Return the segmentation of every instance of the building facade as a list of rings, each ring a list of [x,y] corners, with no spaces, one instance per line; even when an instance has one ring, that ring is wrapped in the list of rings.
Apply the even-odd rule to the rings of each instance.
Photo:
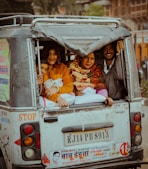
[[[132,30],[144,30],[148,29],[148,0],[110,0],[111,4],[111,16],[115,17],[119,17],[126,21],[127,22],[129,26],[130,26]]]
[[[111,16],[115,17],[119,17],[123,19],[126,24],[131,28],[133,36],[133,41],[135,46],[135,50],[138,64],[141,65],[142,61],[147,60],[148,60],[148,0],[110,0],[111,4]]]
[[[142,62],[146,60],[148,60],[148,30],[138,30],[140,31],[136,30],[138,31],[133,31],[133,38],[135,42],[135,49],[137,60],[137,62],[140,66]]]
[[[132,30],[133,37],[133,41],[135,48],[136,55],[138,64],[140,65],[142,61],[148,59],[148,0],[80,0],[78,1],[84,8],[87,4],[87,8],[89,4],[92,3],[98,4],[103,6],[105,11],[105,16],[109,16],[113,17],[122,18],[123,22]]]

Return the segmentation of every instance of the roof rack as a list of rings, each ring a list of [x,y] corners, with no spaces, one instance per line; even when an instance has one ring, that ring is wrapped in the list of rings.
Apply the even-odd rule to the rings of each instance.
[[[28,23],[30,24],[32,20],[31,17],[32,16],[33,16],[32,14],[28,13],[18,13],[20,14],[16,13],[0,13],[0,26],[6,26],[15,25],[19,25],[19,26],[23,24],[24,23]]]
[[[9,16],[20,15],[33,15],[30,13],[0,13],[0,18],[3,17]]]
[[[82,16],[84,17],[80,16],[56,16],[58,17],[48,18],[35,18],[32,22],[32,26],[36,26],[34,25],[38,22],[57,23],[85,23],[100,24],[106,25],[109,24],[115,24],[116,26],[117,27],[121,25],[121,20],[116,18],[104,17],[98,17]]]
[[[40,22],[47,23],[82,23],[103,24],[102,25],[113,24],[117,25],[115,26],[117,27],[121,25],[121,19],[119,18],[106,17],[88,16],[80,16],[62,15],[35,15],[29,14],[23,13],[25,14],[14,15],[3,17],[0,18],[0,26],[6,26],[19,25],[19,26],[23,24],[31,24],[33,28],[34,27],[36,23]]]

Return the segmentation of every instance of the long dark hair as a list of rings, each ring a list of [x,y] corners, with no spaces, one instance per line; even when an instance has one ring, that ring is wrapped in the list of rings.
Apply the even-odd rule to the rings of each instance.
[[[114,41],[114,42],[106,44],[101,50],[103,51],[106,45],[112,45],[113,48],[116,54],[117,50],[116,49],[117,45],[117,41]]]
[[[49,51],[53,49],[53,51],[54,49],[56,53],[58,58],[57,57],[57,62],[60,63],[61,61],[61,57],[60,50],[57,46],[53,45],[51,45],[49,46],[44,48],[44,54],[47,59],[48,59],[49,53]]]

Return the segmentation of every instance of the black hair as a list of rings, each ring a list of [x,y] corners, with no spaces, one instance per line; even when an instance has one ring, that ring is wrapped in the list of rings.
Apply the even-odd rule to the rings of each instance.
[[[54,45],[51,45],[44,48],[44,58],[47,58],[48,61],[49,51],[53,49],[53,51],[54,49],[57,56],[57,63],[60,63],[61,62],[61,58],[60,49],[59,50],[58,46]]]
[[[56,151],[52,154],[55,155],[56,154],[60,154],[60,152]]]
[[[112,45],[115,51],[116,51],[117,41],[114,41],[114,42],[106,44],[104,47],[103,45],[102,52],[103,50],[105,47],[105,46],[110,45]]]
[[[54,49],[59,59],[60,55],[60,51],[59,48],[54,45],[49,45],[51,46],[45,47],[45,56],[47,59],[49,55],[49,51],[52,49]]]

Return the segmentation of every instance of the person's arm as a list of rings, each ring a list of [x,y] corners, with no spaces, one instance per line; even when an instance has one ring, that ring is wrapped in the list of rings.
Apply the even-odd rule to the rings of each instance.
[[[93,87],[96,89],[96,93],[105,96],[106,100],[105,99],[105,104],[109,105],[107,106],[112,106],[114,101],[113,100],[111,97],[108,97],[108,92],[106,87],[105,80],[103,76],[102,69],[101,71],[100,67],[96,66],[95,68],[96,68],[93,74],[93,77],[91,79],[91,84],[92,82],[95,86]]]
[[[114,102],[112,98],[107,96],[105,102],[105,104],[109,105],[107,106],[112,106]]]
[[[65,93],[71,93],[72,92],[74,87],[73,86],[72,78],[68,69],[66,65],[62,64],[61,65],[62,78],[63,86],[59,87],[59,92],[60,94]]]
[[[90,81],[93,85],[94,83],[94,88],[97,90],[106,89],[105,79],[104,79],[102,71],[100,67],[96,65],[95,64],[91,70],[93,76],[90,78]]]

